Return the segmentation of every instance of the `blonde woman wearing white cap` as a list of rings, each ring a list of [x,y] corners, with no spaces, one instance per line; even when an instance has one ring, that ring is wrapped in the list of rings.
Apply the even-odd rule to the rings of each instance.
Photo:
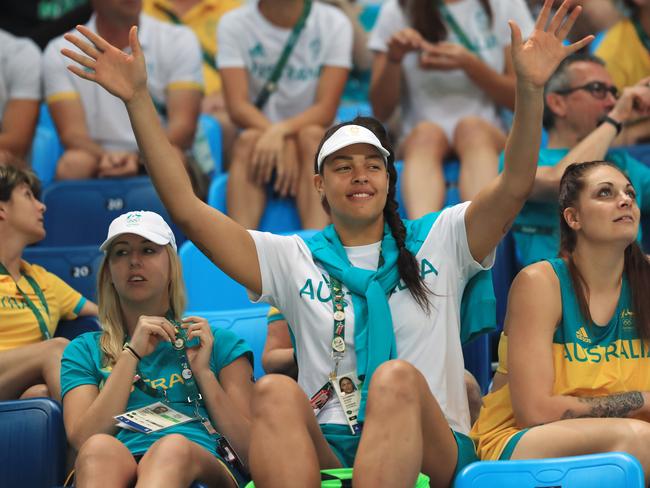
[[[513,131],[506,150],[506,170],[474,200],[442,212],[433,225],[431,216],[414,222],[401,221],[396,213],[394,157],[381,124],[369,118],[328,130],[316,160],[315,185],[334,223],[307,243],[299,238],[248,231],[194,197],[181,165],[169,147],[146,89],[146,69],[134,28],[131,33],[132,56],[124,54],[85,28],[78,28],[93,44],[68,36],[87,56],[64,49],[63,53],[87,69],[71,66],[71,72],[100,84],[124,101],[156,188],[176,222],[216,265],[249,289],[252,297],[278,306],[294,329],[299,374],[298,385],[286,376],[268,375],[256,385],[250,454],[252,473],[258,487],[304,487],[320,485],[318,469],[354,465],[354,485],[362,487],[412,486],[420,470],[430,476],[432,486],[449,486],[456,470],[475,457],[473,446],[468,440],[469,414],[463,384],[463,365],[459,334],[460,297],[469,277],[492,264],[494,248],[525,201],[533,182],[540,139],[544,84],[560,60],[589,42],[588,37],[568,47],[561,44],[579,13],[579,7],[569,15],[566,1],[548,25],[552,1],[548,0],[530,39],[523,43],[519,28],[512,22],[514,64],[517,74],[517,104]],[[336,379],[344,376],[363,381],[353,395],[343,394]]]
[[[195,480],[201,480],[210,486],[235,487],[243,483],[242,470],[223,450],[225,436],[246,462],[248,446],[252,366],[252,353],[246,344],[227,330],[211,328],[205,319],[195,316],[182,318],[185,302],[181,268],[172,231],[163,219],[153,212],[138,211],[124,214],[113,221],[101,249],[106,253],[99,271],[98,296],[101,331],[83,334],[71,342],[64,352],[61,373],[65,426],[69,441],[79,451],[75,466],[76,486],[133,486],[187,487]],[[168,419],[176,411],[190,419],[160,430],[155,428],[174,423]],[[120,415],[124,425],[118,426],[115,417]],[[142,426],[153,430],[145,434]]]

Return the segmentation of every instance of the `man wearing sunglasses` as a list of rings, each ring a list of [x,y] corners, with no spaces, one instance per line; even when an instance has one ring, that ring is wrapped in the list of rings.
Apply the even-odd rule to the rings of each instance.
[[[647,79],[619,93],[604,65],[603,61],[592,55],[572,55],[564,60],[547,84],[545,91],[544,126],[548,135],[548,144],[540,153],[534,188],[529,200],[515,220],[512,228],[518,260],[521,265],[527,265],[540,260],[557,256],[559,248],[559,226],[557,216],[557,204],[559,181],[566,167],[573,162],[606,159],[616,164],[630,177],[637,192],[637,200],[642,211],[650,209],[650,168],[634,159],[624,149],[610,151],[611,146],[635,143],[634,137],[624,126],[631,121],[650,116],[650,88]]]

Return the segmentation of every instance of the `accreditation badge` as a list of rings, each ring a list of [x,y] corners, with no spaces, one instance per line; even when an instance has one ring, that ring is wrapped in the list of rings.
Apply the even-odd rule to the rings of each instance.
[[[194,420],[193,418],[187,416],[171,407],[167,404],[161,402],[157,402],[146,406],[114,417],[117,421],[117,426],[125,429],[147,434]]]
[[[361,395],[360,390],[361,384],[355,372],[351,372],[341,374],[337,376],[332,376],[330,382],[335,391],[346,418],[348,424],[353,434],[359,434],[361,431],[361,427],[358,422],[358,413],[360,406]]]

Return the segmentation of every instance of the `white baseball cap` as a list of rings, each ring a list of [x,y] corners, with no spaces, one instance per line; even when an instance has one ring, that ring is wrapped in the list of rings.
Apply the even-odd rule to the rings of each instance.
[[[171,244],[174,250],[177,250],[174,234],[171,229],[162,217],[155,212],[147,211],[132,211],[121,215],[113,220],[109,227],[107,238],[100,246],[100,250],[106,252],[115,238],[124,234],[135,234],[143,237],[158,245],[164,245]]]
[[[318,171],[320,172],[324,161],[326,157],[343,148],[358,143],[365,143],[374,146],[382,154],[385,164],[390,153],[387,149],[383,147],[381,143],[375,134],[367,128],[359,125],[348,124],[341,127],[332,134],[322,145],[317,158]]]

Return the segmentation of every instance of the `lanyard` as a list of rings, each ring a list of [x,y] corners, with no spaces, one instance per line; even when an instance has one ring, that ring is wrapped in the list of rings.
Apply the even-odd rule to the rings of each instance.
[[[295,25],[271,74],[262,88],[255,101],[255,106],[261,110],[267,101],[271,94],[277,90],[277,82],[281,76],[283,70],[304,27],[312,5],[312,0],[304,0],[303,10],[300,17]]]
[[[447,7],[444,3],[444,0],[434,0],[439,11],[447,25],[448,25],[458,38],[461,44],[467,49],[480,57],[478,50],[476,47],[467,36]]]
[[[633,22],[635,29],[640,40],[646,49],[646,50],[650,51],[650,38],[646,32],[645,32],[638,19],[634,19]]]
[[[51,335],[44,318],[40,311],[24,291],[19,287],[18,282],[15,282],[16,289],[20,294],[26,304],[30,309],[37,321],[43,340],[47,340],[51,338]],[[34,278],[26,274],[22,273],[26,280],[30,285],[38,298],[49,319],[51,319],[48,305],[42,290]],[[0,275],[6,275],[11,276],[5,266],[0,262]]]
[[[165,15],[166,15],[171,22],[178,25],[185,25],[183,21],[172,11],[159,4],[155,4],[155,8],[159,10]],[[202,58],[204,63],[210,66],[213,70],[217,70],[217,65],[213,54],[211,54],[207,48],[201,44]]]
[[[333,328],[333,336],[331,344],[332,349],[331,353],[335,364],[335,368],[331,375],[334,379],[338,373],[338,368],[339,364],[344,358],[346,346],[345,343],[345,316],[343,296],[342,285],[341,281],[330,275],[330,289],[332,297],[334,327]]]

